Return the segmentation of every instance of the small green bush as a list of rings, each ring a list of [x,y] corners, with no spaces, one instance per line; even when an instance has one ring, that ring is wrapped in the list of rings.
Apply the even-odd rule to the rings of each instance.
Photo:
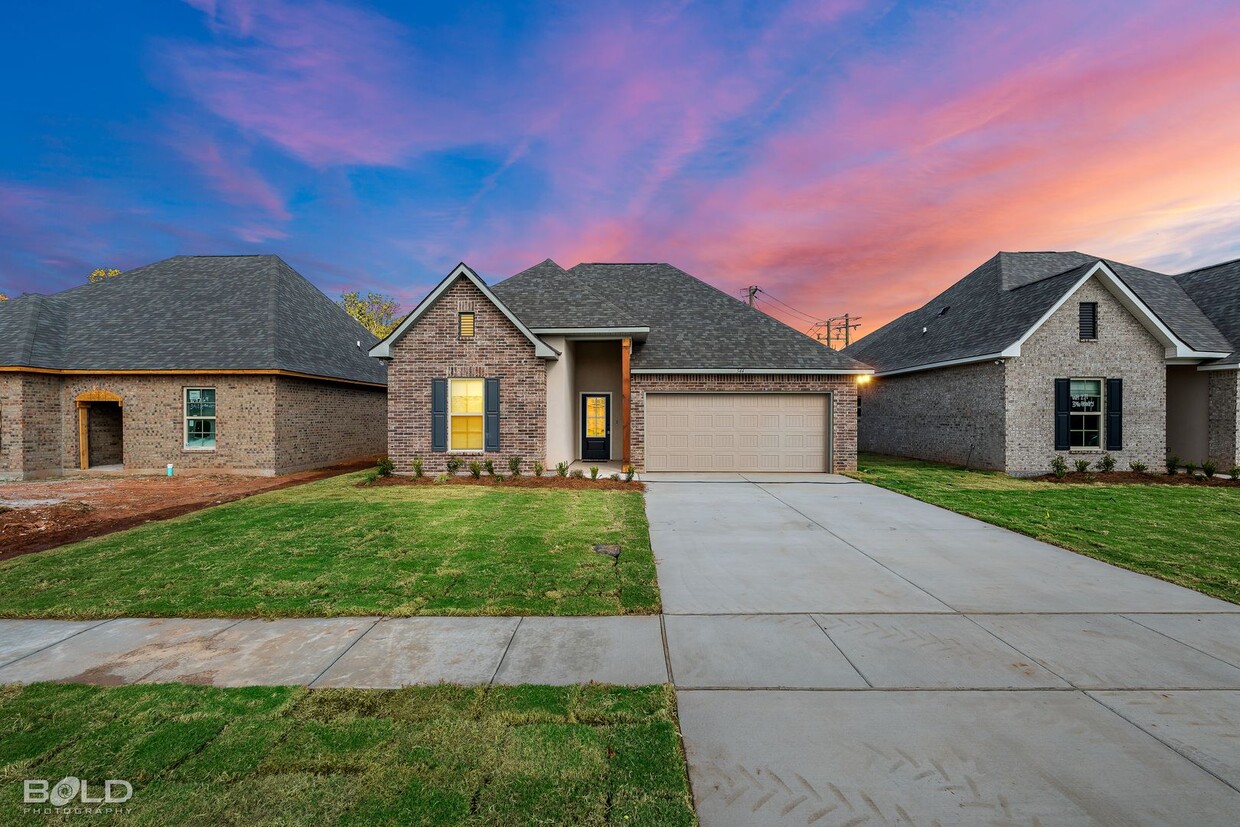
[[[1144,473],[1147,469],[1147,465],[1142,462],[1135,460],[1129,462],[1129,464],[1132,471],[1136,473]]]
[[[368,486],[373,485],[377,480],[379,476],[379,472],[375,469],[371,469],[364,474],[362,480],[362,484]]]
[[[1089,469],[1091,462],[1087,459],[1076,459],[1074,462],[1075,470],[1079,473],[1086,473]]]
[[[451,478],[447,473],[436,476],[433,482],[441,484],[447,483]]]
[[[1178,468],[1182,460],[1177,456],[1173,454],[1167,457],[1167,473],[1170,475],[1174,475],[1177,471]]]
[[[556,466],[556,472],[559,477],[567,477],[569,470],[569,463],[561,461]]]
[[[1097,461],[1096,466],[1098,469],[1104,472],[1109,472],[1114,470],[1117,460],[1109,453],[1104,453],[1102,457]]]
[[[597,480],[600,470],[598,466],[592,466],[589,468],[590,474],[590,478],[593,480]]]
[[[483,465],[484,469],[489,476],[495,476],[496,472],[493,460],[487,459]]]
[[[1206,459],[1201,462],[1201,469],[1204,475],[1208,478],[1214,477],[1217,472],[1218,467],[1216,462],[1210,459]]]
[[[1184,463],[1184,467],[1186,474],[1193,478],[1196,474],[1197,467],[1195,463],[1190,461]]]
[[[571,478],[576,479],[584,479],[584,471],[581,469],[575,469],[570,473]]]
[[[1240,480],[1240,465],[1232,467],[1229,472],[1230,477],[1234,480]]]
[[[424,475],[424,461],[419,457],[415,457],[412,462],[412,469],[414,479],[421,479]]]
[[[476,460],[469,462],[468,468],[470,475],[475,479],[480,479],[483,468],[482,464]]]
[[[1066,461],[1063,456],[1056,455],[1052,460],[1050,466],[1053,474],[1058,478],[1063,478],[1068,473],[1068,467]]]
[[[394,462],[388,457],[383,457],[378,461],[376,471],[379,476],[386,477],[391,476],[394,470]]]
[[[636,471],[634,466],[630,465],[625,469],[625,481],[629,482],[633,481]]]
[[[621,477],[619,473],[613,473],[608,476],[613,481],[620,481]]]
[[[541,462],[535,461],[532,466],[534,475],[537,477],[542,477],[545,472],[545,468]]]
[[[457,457],[451,457],[446,460],[446,467],[448,474],[455,475],[462,467],[464,461]]]
[[[522,457],[518,456],[509,456],[507,463],[509,471],[514,475],[518,475],[520,474],[523,461]]]

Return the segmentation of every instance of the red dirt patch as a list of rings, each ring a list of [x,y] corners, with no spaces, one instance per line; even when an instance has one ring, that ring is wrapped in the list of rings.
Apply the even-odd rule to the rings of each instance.
[[[1178,473],[1174,475],[1141,473],[1128,471],[1114,471],[1110,472],[1072,472],[1061,478],[1048,474],[1033,478],[1038,481],[1055,483],[1084,485],[1093,484],[1133,484],[1156,485],[1190,485],[1208,487],[1233,487],[1240,486],[1240,480],[1215,477],[1208,478]]]
[[[379,477],[373,483],[359,482],[359,487],[403,485],[465,485],[522,488],[537,488],[583,490],[644,490],[644,484],[638,481],[629,482],[601,477],[597,479],[552,476],[540,477],[525,476],[515,477],[496,477],[484,476],[476,479],[471,476],[460,476],[450,477],[444,482],[437,482],[429,477],[415,478],[408,476],[394,475],[387,477]]]
[[[208,507],[369,467],[371,462],[358,462],[273,477],[255,477],[215,474],[189,474],[172,477],[160,476],[128,476],[88,477],[0,484],[0,560],[47,549],[133,527],[151,521],[167,519]],[[52,503],[6,508],[6,502],[36,501],[56,500]]]

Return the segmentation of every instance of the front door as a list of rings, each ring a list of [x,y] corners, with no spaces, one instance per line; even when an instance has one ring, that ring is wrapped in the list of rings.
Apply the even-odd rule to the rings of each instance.
[[[582,460],[606,461],[610,459],[610,394],[583,394],[582,399],[581,425],[582,429]]]

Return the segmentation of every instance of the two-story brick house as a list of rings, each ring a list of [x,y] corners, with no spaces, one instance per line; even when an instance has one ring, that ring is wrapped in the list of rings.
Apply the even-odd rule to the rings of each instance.
[[[1054,456],[1094,461],[1108,451],[1124,471],[1135,461],[1160,470],[1169,454],[1198,463],[1209,457],[1225,470],[1239,463],[1237,374],[1240,354],[1240,262],[1231,262],[1174,277],[1075,252],[999,253],[938,296],[853,344],[844,352],[876,368],[874,379],[861,390],[859,427],[861,450],[1002,470],[1019,476],[1046,473]]]
[[[502,468],[509,457],[522,456],[526,470],[536,460],[550,468],[560,461],[611,462],[653,471],[829,471],[856,467],[856,380],[870,369],[668,264],[580,264],[567,270],[548,260],[490,287],[464,263],[455,268],[370,354],[388,362],[389,452],[399,472],[407,472],[418,457],[429,471],[441,472],[450,456],[493,461]]]

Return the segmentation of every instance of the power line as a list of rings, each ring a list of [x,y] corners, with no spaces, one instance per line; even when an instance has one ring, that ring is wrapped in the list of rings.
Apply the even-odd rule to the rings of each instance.
[[[782,312],[788,312],[793,313],[812,323],[818,323],[825,320],[802,311],[775,299],[780,304],[784,306]],[[758,297],[758,301],[769,306],[777,310],[762,297],[765,296],[774,299],[765,291],[760,291],[763,295]]]

